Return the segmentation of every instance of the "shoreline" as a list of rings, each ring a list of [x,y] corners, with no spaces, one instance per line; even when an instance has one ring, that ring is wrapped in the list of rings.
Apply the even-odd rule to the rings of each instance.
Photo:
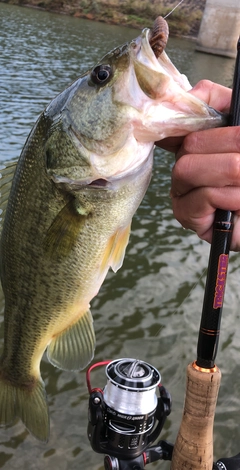
[[[179,2],[174,0],[151,0],[109,0],[32,0],[0,0],[0,3],[6,3],[21,6],[28,8],[34,8],[58,14],[63,14],[79,18],[102,22],[107,24],[118,25],[139,29],[146,27],[151,27],[157,16],[166,16],[174,7]],[[171,36],[187,37],[193,40],[197,38],[198,33],[205,4],[205,0],[184,0],[184,2],[169,15],[167,19]]]

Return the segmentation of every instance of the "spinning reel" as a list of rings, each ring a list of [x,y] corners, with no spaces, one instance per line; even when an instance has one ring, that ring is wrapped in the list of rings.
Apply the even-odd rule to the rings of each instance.
[[[161,439],[156,445],[152,445],[159,437],[167,417],[171,411],[171,395],[161,383],[161,376],[157,369],[143,361],[130,358],[125,358],[112,361],[98,362],[87,369],[87,384],[90,396],[89,397],[88,436],[92,448],[95,452],[104,454],[104,470],[142,470],[146,465],[159,460],[171,460],[174,445]],[[105,372],[108,381],[104,388],[92,388],[90,382],[90,372],[100,366],[106,366]],[[233,457],[220,459],[213,464],[213,470],[240,470],[240,454]]]
[[[104,464],[106,470],[116,470],[143,469],[146,464],[160,459],[171,460],[173,445],[161,440],[156,446],[150,446],[159,436],[167,417],[171,411],[171,397],[168,391],[160,383],[161,378],[160,374],[152,365],[139,360],[126,358],[109,362],[97,363],[89,368],[87,374],[87,382],[90,395],[89,400],[89,413],[88,436],[94,452],[105,453]],[[106,369],[107,383],[103,390],[99,388],[92,389],[90,385],[90,371],[101,365],[107,365]],[[159,396],[155,395],[157,389]]]

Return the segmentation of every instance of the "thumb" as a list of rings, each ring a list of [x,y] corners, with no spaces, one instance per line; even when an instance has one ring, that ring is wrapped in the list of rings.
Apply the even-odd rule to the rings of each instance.
[[[206,102],[210,106],[222,112],[228,112],[230,107],[231,98],[232,90],[228,88],[208,80],[200,80],[190,91],[190,93]]]

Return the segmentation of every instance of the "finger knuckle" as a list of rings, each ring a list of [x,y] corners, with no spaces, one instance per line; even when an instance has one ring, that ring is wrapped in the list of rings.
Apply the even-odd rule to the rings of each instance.
[[[229,160],[229,169],[228,167],[229,174],[229,178],[230,184],[234,185],[239,184],[240,180],[240,153],[233,153],[235,154],[231,154],[231,158]]]
[[[188,216],[187,216],[184,204],[182,204],[181,198],[177,197],[174,197],[172,200],[172,208],[175,219],[185,228],[188,228],[189,226]]]
[[[201,152],[204,147],[203,137],[202,132],[196,131],[197,132],[193,132],[187,135],[184,140],[184,149],[186,153],[197,153]]]
[[[175,184],[182,180],[182,166],[179,159],[175,164],[172,171],[172,183]]]
[[[191,158],[187,155],[183,155],[175,164],[173,168],[172,176],[174,182],[179,183],[183,182],[188,181],[191,175],[191,171],[192,165]]]
[[[237,151],[240,152],[240,128],[239,126],[235,126],[237,127],[234,127],[234,138]]]

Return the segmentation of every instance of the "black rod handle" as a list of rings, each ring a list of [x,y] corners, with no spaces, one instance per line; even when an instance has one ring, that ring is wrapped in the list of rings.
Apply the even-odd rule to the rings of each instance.
[[[233,214],[229,211],[218,210],[216,211],[213,231],[213,235],[209,259],[208,271],[205,290],[201,322],[200,326],[197,350],[197,366],[209,369],[214,367],[217,351],[220,331],[220,327],[223,304],[227,273],[230,246],[233,227]]]
[[[214,367],[218,346],[221,320],[228,265],[230,247],[233,229],[233,220],[234,214],[230,211],[217,209],[213,226],[213,235],[209,258],[208,271],[205,289],[201,321],[200,325],[197,350],[197,366],[208,369]],[[237,54],[234,74],[232,95],[229,118],[229,126],[240,126],[240,36],[237,45]]]

